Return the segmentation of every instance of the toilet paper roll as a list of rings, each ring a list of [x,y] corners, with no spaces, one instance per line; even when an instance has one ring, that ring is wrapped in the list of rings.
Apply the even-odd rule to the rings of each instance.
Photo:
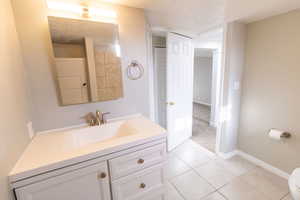
[[[290,137],[287,135],[291,135],[290,134],[284,131],[279,130],[275,129],[271,129],[269,132],[269,136],[270,138],[278,141],[284,139],[282,138],[287,138],[287,136]]]

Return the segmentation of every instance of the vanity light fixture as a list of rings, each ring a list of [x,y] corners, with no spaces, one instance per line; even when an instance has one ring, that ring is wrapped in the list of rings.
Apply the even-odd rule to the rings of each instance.
[[[96,16],[103,17],[112,18],[116,19],[117,17],[117,13],[115,11],[111,10],[104,9],[91,7],[89,10],[91,16]]]
[[[48,0],[47,3],[47,5],[48,9],[60,11],[69,12],[74,13],[81,14],[83,10],[81,6],[79,5],[67,3],[55,1],[50,1]]]
[[[65,12],[64,13],[64,14],[69,13],[79,15],[76,17],[88,18],[96,20],[99,19],[103,18],[108,19],[115,19],[117,18],[117,14],[115,11],[101,8],[97,7],[89,7],[88,5],[84,4],[81,5],[68,3],[60,2],[56,0],[55,1],[51,0],[48,0],[47,3],[48,9],[55,11]]]

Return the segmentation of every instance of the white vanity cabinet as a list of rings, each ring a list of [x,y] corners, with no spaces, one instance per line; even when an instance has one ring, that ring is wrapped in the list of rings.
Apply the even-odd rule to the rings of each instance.
[[[166,149],[165,144],[161,144],[138,151],[119,157],[109,160],[109,164],[110,168],[112,183],[112,192],[113,200],[157,200],[164,199],[165,182],[163,162],[164,162]]]
[[[137,146],[110,154],[71,166],[34,176],[16,183],[15,192],[17,200],[166,200],[165,191],[164,162],[166,154],[166,146],[165,141],[146,144]]]
[[[16,194],[18,200],[109,200],[111,199],[109,178],[109,174],[106,161],[101,163],[93,165],[79,169],[57,176],[22,187],[15,190]]]

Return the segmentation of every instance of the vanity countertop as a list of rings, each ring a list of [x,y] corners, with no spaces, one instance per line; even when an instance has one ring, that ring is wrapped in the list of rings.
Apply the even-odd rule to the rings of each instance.
[[[39,174],[85,161],[116,152],[138,145],[164,138],[167,136],[166,130],[143,116],[138,116],[128,119],[122,120],[123,125],[128,135],[116,137],[112,137],[99,142],[89,142],[81,143],[75,138],[74,140],[74,131],[77,132],[77,136],[81,134],[89,134],[87,133],[80,133],[80,131],[88,129],[90,127],[62,130],[45,133],[36,135],[29,144],[9,175],[10,182],[14,182]],[[119,123],[117,121],[110,123]],[[128,132],[135,132],[133,134]]]

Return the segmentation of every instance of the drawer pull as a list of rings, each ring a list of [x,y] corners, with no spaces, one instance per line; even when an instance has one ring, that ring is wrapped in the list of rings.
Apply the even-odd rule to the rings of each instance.
[[[106,173],[102,172],[103,173],[98,174],[98,179],[102,179],[106,178]]]
[[[140,186],[140,188],[144,189],[146,186],[146,184],[145,183],[141,183]]]
[[[139,159],[137,162],[139,163],[137,164],[143,164],[144,162],[144,160],[143,159]]]

